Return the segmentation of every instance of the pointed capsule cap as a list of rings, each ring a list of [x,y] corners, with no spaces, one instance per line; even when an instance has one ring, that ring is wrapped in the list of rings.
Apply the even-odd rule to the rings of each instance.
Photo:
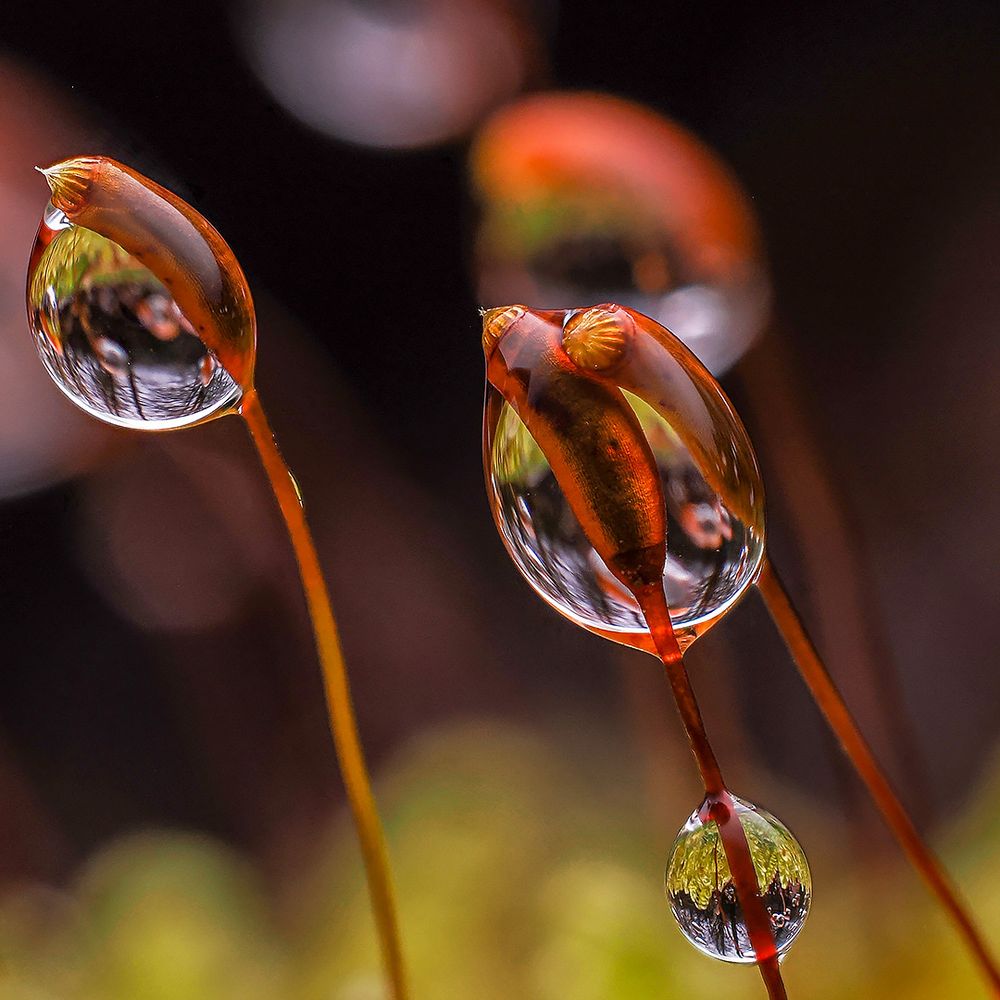
[[[483,322],[482,344],[485,355],[488,361],[499,341],[511,326],[525,315],[528,310],[524,305],[512,305],[480,310]]]
[[[36,168],[45,178],[51,190],[53,205],[71,219],[84,206],[89,191],[100,168],[100,157],[86,156],[62,161],[46,168]]]

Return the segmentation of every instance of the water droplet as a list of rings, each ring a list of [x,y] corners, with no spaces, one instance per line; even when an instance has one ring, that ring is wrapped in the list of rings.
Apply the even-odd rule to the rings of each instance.
[[[605,95],[550,92],[531,96],[503,108],[483,128],[471,153],[472,175],[482,210],[476,235],[476,261],[480,301],[491,304],[521,301],[538,308],[614,299],[655,318],[679,336],[714,373],[723,372],[741,356],[763,327],[768,315],[769,284],[750,200],[715,153],[677,124],[640,105]]]
[[[43,365],[63,392],[90,414],[114,425],[148,429],[166,429],[192,425],[232,408],[240,398],[241,389],[197,335],[167,289],[151,271],[112,240],[72,223],[49,203],[37,237],[27,289],[29,320]]]
[[[666,892],[672,912],[682,933],[696,948],[711,957],[734,963],[752,963],[755,957],[717,825],[708,816],[706,805],[693,813],[675,840],[666,869]],[[802,929],[812,901],[812,882],[808,863],[801,846],[785,826],[767,812],[732,795],[737,815],[745,833],[779,955],[784,954]]]
[[[622,352],[606,378],[624,387],[657,463],[667,515],[667,555],[663,581],[675,628],[682,639],[702,635],[735,603],[756,578],[764,553],[763,493],[757,467],[747,436],[717,384],[668,332],[635,313]],[[645,648],[649,642],[645,621],[630,591],[612,574],[588,540],[541,449],[517,413],[492,384],[488,384],[484,440],[488,495],[501,536],[516,565],[538,594],[568,618],[608,638]],[[577,318],[587,310],[565,312],[564,345],[572,340],[574,352],[582,325]],[[609,342],[607,314],[593,316],[601,348]],[[589,360],[595,353],[585,350],[578,356]],[[504,332],[494,330],[493,344]],[[599,365],[606,359],[598,350]]]

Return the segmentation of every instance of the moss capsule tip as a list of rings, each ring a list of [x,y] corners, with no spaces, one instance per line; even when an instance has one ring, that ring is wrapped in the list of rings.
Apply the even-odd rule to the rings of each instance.
[[[488,359],[504,334],[528,311],[524,305],[513,305],[493,308],[479,308],[483,323],[482,344],[485,355]]]
[[[83,208],[93,181],[100,167],[101,157],[85,156],[65,160],[46,168],[36,168],[45,178],[51,190],[53,205],[71,218]]]

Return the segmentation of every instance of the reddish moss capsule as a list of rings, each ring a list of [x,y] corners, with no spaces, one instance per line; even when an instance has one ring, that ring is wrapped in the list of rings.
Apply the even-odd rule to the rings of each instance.
[[[217,231],[184,201],[127,167],[105,157],[79,157],[42,170],[52,190],[31,255],[27,286],[28,317],[43,363],[62,391],[97,418],[119,425],[159,430],[191,425],[232,410],[252,383],[255,352],[256,323],[251,293],[235,256]]]

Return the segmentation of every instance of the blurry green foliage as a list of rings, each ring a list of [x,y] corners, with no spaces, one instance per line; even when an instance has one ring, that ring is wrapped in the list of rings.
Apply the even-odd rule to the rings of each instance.
[[[763,989],[752,970],[712,963],[681,940],[663,899],[662,870],[675,830],[652,832],[627,760],[608,760],[607,744],[588,752],[586,739],[546,737],[499,723],[479,722],[424,736],[383,777],[380,794],[387,811],[415,996],[428,1000],[649,1000],[662,997],[726,996],[730,1000],[759,1000]],[[325,847],[303,863],[295,881],[271,899],[251,863],[207,838],[164,832],[141,834],[111,844],[91,861],[68,889],[28,885],[9,892],[0,904],[0,996],[8,1000],[369,1000],[382,997],[373,933],[350,827],[343,817]],[[904,865],[856,855],[840,821],[813,814],[783,817],[800,832],[813,866],[817,893],[811,917],[784,966],[790,995],[817,1000],[880,996],[906,1000],[987,996],[956,938]],[[1000,785],[991,786],[952,834],[949,860],[995,944],[1000,933]],[[678,827],[695,803],[679,808]]]

